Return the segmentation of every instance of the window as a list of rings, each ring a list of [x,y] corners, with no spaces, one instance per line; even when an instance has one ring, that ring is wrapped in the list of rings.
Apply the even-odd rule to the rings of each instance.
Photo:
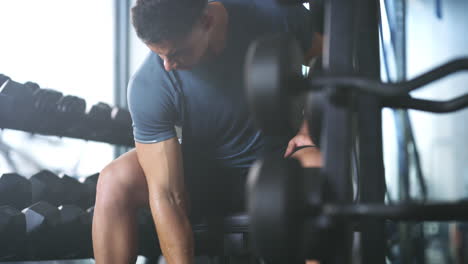
[[[114,1],[110,0],[93,1],[89,0],[62,1],[50,0],[1,0],[0,5],[2,12],[0,19],[0,31],[2,35],[0,43],[0,72],[21,83],[28,81],[36,82],[43,88],[49,88],[61,91],[65,95],[75,95],[86,99],[88,109],[97,102],[114,103]],[[85,176],[99,171],[113,159],[114,149],[112,145],[73,139],[40,136],[11,130],[0,131],[0,143],[12,147],[11,157],[16,165],[16,169],[6,160],[0,148],[0,173],[16,171],[27,177],[41,169],[47,169],[79,176]]]

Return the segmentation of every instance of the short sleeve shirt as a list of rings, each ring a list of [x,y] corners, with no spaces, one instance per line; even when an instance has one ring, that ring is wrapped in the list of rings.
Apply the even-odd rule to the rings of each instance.
[[[182,144],[185,162],[202,158],[210,162],[215,162],[225,167],[248,168],[259,156],[266,144],[265,138],[256,126],[248,110],[243,83],[244,60],[249,44],[257,38],[271,33],[290,32],[298,39],[304,51],[310,47],[312,39],[312,27],[308,11],[302,6],[283,7],[278,5],[275,0],[220,0],[228,12],[228,22],[226,46],[222,53],[214,59],[201,62],[189,70],[179,70],[165,71],[162,61],[157,54],[150,53],[136,73],[132,77],[128,87],[128,104],[132,115],[135,141],[141,143],[156,143],[175,137],[175,128],[176,124],[182,127]],[[277,146],[285,146],[290,138],[289,135],[277,140]]]

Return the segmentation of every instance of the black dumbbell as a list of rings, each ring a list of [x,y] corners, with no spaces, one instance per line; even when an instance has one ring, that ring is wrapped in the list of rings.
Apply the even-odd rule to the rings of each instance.
[[[2,94],[0,94],[0,128],[2,128],[6,127],[6,123],[10,120],[9,116],[12,111],[13,107],[13,103],[12,98],[6,96]],[[4,83],[10,79],[9,77],[2,74],[0,74],[0,90]]]
[[[28,81],[29,82],[25,82],[24,85],[26,87],[30,89],[32,93],[33,93],[40,89],[40,86],[36,83]]]
[[[94,213],[94,205],[86,210],[86,220],[85,222],[86,230],[88,230],[85,234],[85,241],[89,241],[85,243],[84,244],[83,252],[84,256],[93,256],[92,234],[92,225]]]
[[[315,230],[315,225],[306,225],[306,216],[314,215],[323,201],[322,196],[324,183],[319,168],[313,168],[303,169],[297,160],[284,158],[272,155],[265,157],[261,160],[256,162],[249,172],[247,193],[248,209],[250,220],[251,241],[258,255],[270,262],[278,262],[299,263],[308,257],[314,259],[322,257],[314,254],[326,254],[326,248],[321,248],[328,244],[326,233],[329,229],[327,221],[323,221],[323,227]],[[322,221],[317,224],[322,225]]]
[[[32,187],[32,204],[41,201],[45,201],[55,206],[73,204],[78,206],[83,209],[88,208],[94,204],[95,188],[96,188],[94,183],[94,193],[92,189],[94,177],[89,179],[86,184],[82,184],[79,180],[65,174],[59,176],[47,170],[43,170],[31,177],[30,180]]]
[[[33,94],[30,88],[28,88],[22,84],[14,81],[10,79],[3,87],[0,91],[0,95],[5,96],[1,101],[9,101],[11,108],[5,110],[11,111],[5,114],[10,116],[9,118],[5,116],[4,118],[2,115],[2,127],[10,128],[15,129],[26,129],[30,128],[31,124],[31,117],[34,112],[33,105]],[[10,100],[5,100],[8,98]]]
[[[38,89],[33,92],[34,101],[34,109],[42,113],[51,113],[56,111],[57,107],[57,102],[61,99],[63,95],[62,93],[52,89]]]
[[[11,97],[0,94],[0,128],[9,128],[13,117],[11,113],[13,113],[15,108],[14,105],[14,101]]]
[[[68,95],[63,97],[57,102],[57,110],[61,113],[63,113],[71,116],[78,115],[82,115],[85,113],[86,107],[86,101],[82,98],[75,96]]]
[[[60,212],[57,207],[45,202],[38,202],[23,210],[26,221],[27,249],[28,258],[32,260],[37,260],[52,259],[54,252],[63,241],[58,241],[59,234]]]
[[[111,120],[112,111],[112,107],[108,104],[101,102],[98,103],[92,106],[88,114],[88,117],[92,120],[96,122],[105,122],[109,123]]]
[[[305,106],[304,111],[305,116],[308,122],[309,134],[316,146],[320,147],[322,139],[323,119],[325,108],[325,103],[327,99],[327,94],[323,91],[314,91],[307,94]]]
[[[154,259],[161,255],[161,251],[155,249],[159,249],[159,244],[153,219],[150,210],[145,208],[138,211],[137,220],[138,224],[139,254],[151,259]]]
[[[32,204],[31,203],[32,199],[32,194],[31,183],[27,179],[20,175],[16,173],[8,173],[0,176],[0,205],[9,205],[21,210]]]
[[[17,209],[13,207],[9,206],[0,206],[0,261],[5,261],[12,260],[23,252],[24,244],[26,240],[26,227],[25,216]]]
[[[90,202],[89,194],[88,194],[86,186],[79,182],[79,180],[65,174],[63,174],[59,177],[62,183],[63,193],[64,194],[60,204],[63,205],[75,205],[83,209],[85,209],[91,206],[89,200]]]
[[[115,131],[113,130],[111,112],[112,114],[112,110],[111,106],[105,103],[100,102],[92,106],[90,110],[86,116],[88,123],[89,128],[87,129],[91,132],[89,136],[93,137],[102,138],[106,138],[112,135]]]
[[[114,128],[115,132],[110,135],[116,139],[116,140],[120,141],[128,139],[133,137],[132,121],[131,116],[129,111],[125,109],[117,107],[113,107],[111,118],[112,118],[112,125]]]
[[[251,44],[249,48],[246,61],[245,80],[246,93],[250,109],[259,127],[268,135],[291,135],[298,131],[293,117],[295,113],[292,108],[293,98],[302,92],[302,88],[305,83],[302,74],[302,63],[304,57],[297,41],[293,36],[286,34],[277,34],[275,35],[262,37]]]
[[[88,198],[87,207],[89,207],[94,206],[95,202],[96,194],[96,189],[99,176],[99,172],[84,178],[81,178],[80,181],[83,185],[85,188],[87,194],[86,194]]]
[[[35,118],[32,123],[33,127],[32,129],[35,131],[50,133],[56,130],[60,125],[57,121],[57,105],[58,101],[62,98],[63,94],[55,90],[49,89],[37,89],[33,94],[34,99]]]
[[[92,257],[92,253],[90,250],[92,242],[91,239],[91,233],[92,213],[87,212],[75,205],[64,205],[59,207],[60,217],[60,221],[58,225],[58,241],[61,241],[60,247],[56,249],[56,253],[54,257],[63,259],[82,258],[88,258]]]
[[[11,79],[7,76],[2,74],[0,74],[0,87],[7,81]]]
[[[75,96],[68,95],[61,98],[57,103],[57,119],[60,124],[57,128],[60,133],[68,133],[79,134],[82,128],[80,128],[86,111],[86,101],[82,98]]]
[[[65,205],[58,208],[45,202],[39,202],[23,210],[26,219],[27,249],[27,254],[25,257],[29,260],[73,259],[76,258],[88,258],[92,257],[91,225],[92,221],[92,213],[85,212],[77,206],[73,205]]]
[[[122,127],[131,127],[132,123],[132,121],[131,116],[129,111],[125,109],[117,107],[113,107],[111,115],[112,120],[115,125]]]
[[[31,184],[32,188],[32,203],[36,203],[42,201],[50,203],[52,205],[57,206],[61,205],[64,199],[64,195],[69,195],[64,192],[64,188],[63,183],[59,177],[55,174],[47,170],[43,170],[33,175],[30,179]]]

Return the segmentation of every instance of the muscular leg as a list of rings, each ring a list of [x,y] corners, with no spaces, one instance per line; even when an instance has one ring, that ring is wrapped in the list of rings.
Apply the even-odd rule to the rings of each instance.
[[[137,230],[136,217],[137,209],[148,204],[148,192],[145,177],[137,159],[136,151],[132,150],[112,162],[101,172],[97,186],[97,192],[92,231],[94,255],[97,264],[104,264],[135,263],[137,256]]]

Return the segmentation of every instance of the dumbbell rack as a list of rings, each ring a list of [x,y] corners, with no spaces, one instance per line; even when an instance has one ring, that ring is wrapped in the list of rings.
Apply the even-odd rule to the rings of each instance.
[[[37,84],[29,82],[24,84],[19,83],[11,79],[7,76],[0,74],[0,115],[0,128],[19,130],[31,133],[96,141],[125,146],[134,146],[131,118],[128,110],[116,107],[112,107],[104,103],[99,103],[92,106],[88,113],[86,110],[86,100],[75,96],[63,96],[60,92],[50,89],[46,89],[40,88]]]
[[[16,173],[12,173],[0,175],[0,261],[18,261],[80,259],[93,258],[91,235],[91,225],[94,213],[94,202],[98,173],[79,180],[65,175],[59,176],[49,171],[45,170],[35,174],[28,179]],[[253,261],[250,251],[248,239],[248,217],[244,214],[225,216],[219,223],[219,229],[213,229],[211,225],[201,219],[193,222],[192,227],[196,244],[195,255],[200,256],[218,256],[233,257]],[[141,209],[137,214],[139,255],[144,256],[155,263],[161,254],[159,247],[152,217],[149,209]]]

